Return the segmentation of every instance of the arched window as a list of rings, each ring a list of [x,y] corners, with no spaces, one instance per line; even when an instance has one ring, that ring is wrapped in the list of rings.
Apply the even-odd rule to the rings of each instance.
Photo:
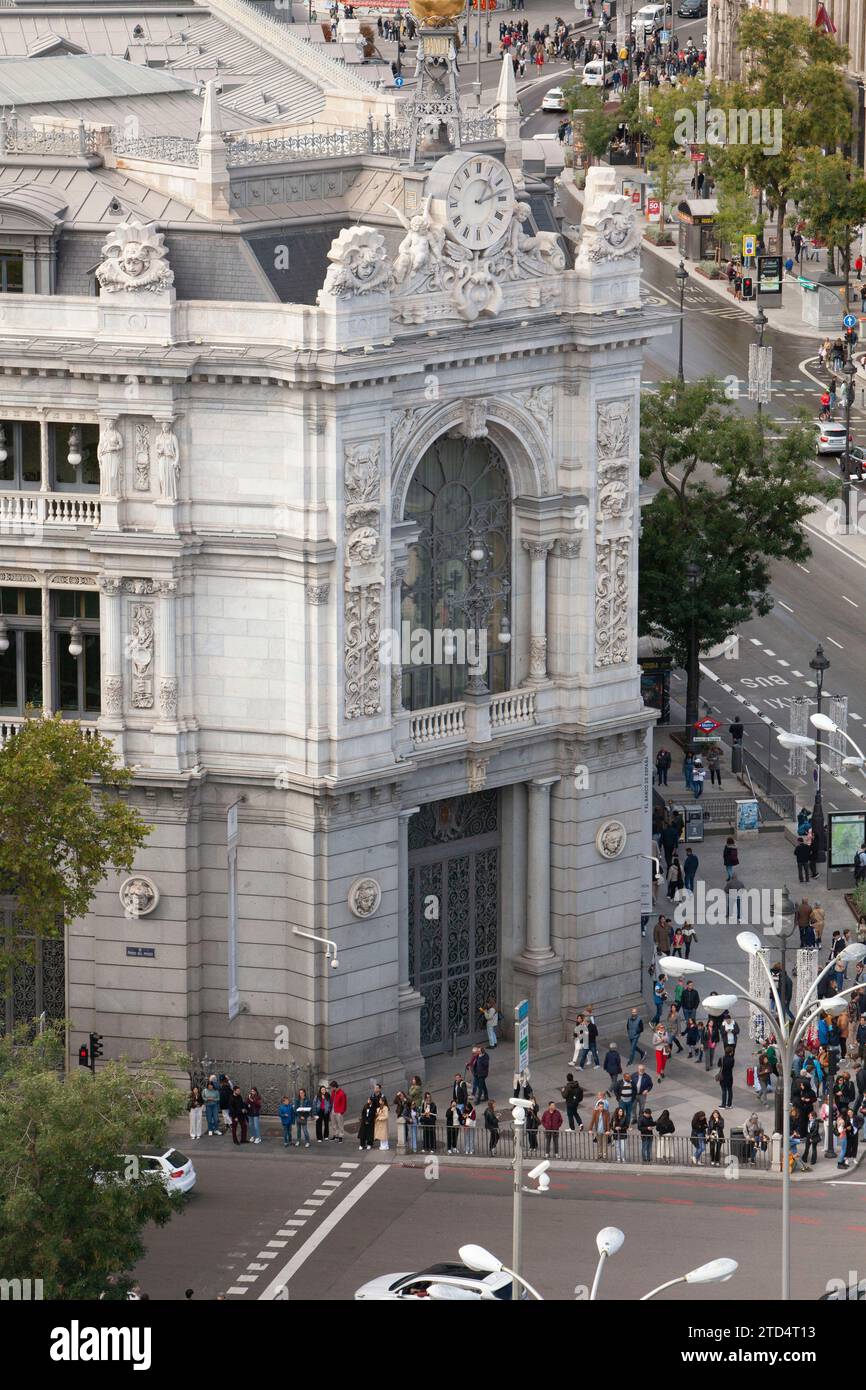
[[[409,709],[420,709],[461,700],[476,657],[476,641],[471,619],[463,605],[470,576],[469,553],[473,543],[480,541],[487,555],[481,583],[493,599],[481,634],[486,643],[486,661],[478,662],[491,693],[509,689],[509,645],[502,642],[503,622],[509,615],[510,559],[510,496],[507,472],[502,456],[489,440],[443,436],[427,449],[414,474],[407,497],[405,519],[420,523],[419,541],[410,550],[401,614],[411,633],[409,652],[403,644],[403,705]]]

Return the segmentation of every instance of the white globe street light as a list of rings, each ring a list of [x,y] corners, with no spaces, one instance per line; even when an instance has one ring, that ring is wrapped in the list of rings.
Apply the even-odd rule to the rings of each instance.
[[[621,1249],[625,1239],[624,1233],[617,1227],[605,1227],[597,1233],[596,1242],[599,1258],[590,1294],[590,1301],[596,1301],[604,1266],[605,1260],[616,1253]]]
[[[640,1301],[646,1301],[654,1297],[661,1292],[680,1283],[694,1284],[699,1283],[715,1283],[726,1282],[731,1278],[738,1268],[738,1262],[730,1258],[720,1257],[677,1278],[665,1282],[642,1297]]]
[[[837,726],[833,720],[826,714],[816,712],[809,715],[809,721],[814,727],[826,732],[837,732]]]
[[[815,743],[814,739],[807,735],[795,734],[783,731],[777,734],[777,740],[784,748],[791,749],[813,747]]]
[[[483,1247],[475,1244],[468,1244],[459,1248],[459,1255],[462,1262],[473,1271],[486,1274],[503,1272],[508,1274],[515,1279],[538,1301],[543,1301],[541,1296],[527,1281],[503,1264],[490,1252]]]
[[[663,956],[658,959],[659,966],[664,973],[670,972],[685,975],[705,973],[707,967],[701,963],[693,960],[669,956]]]
[[[744,932],[737,933],[736,940],[741,949],[749,955],[754,955],[759,951],[764,949],[764,944],[755,932]]]
[[[739,996],[735,994],[714,994],[708,996],[702,1001],[704,1009],[712,1016],[719,1016],[733,1009],[738,1002]]]

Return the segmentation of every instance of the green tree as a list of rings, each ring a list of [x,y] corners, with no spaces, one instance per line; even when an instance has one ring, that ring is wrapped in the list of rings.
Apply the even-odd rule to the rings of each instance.
[[[721,642],[754,615],[770,611],[771,563],[782,559],[801,563],[811,554],[801,523],[814,506],[814,496],[833,496],[839,489],[818,479],[813,466],[813,432],[810,424],[798,425],[770,439],[756,418],[743,416],[726,403],[718,383],[706,380],[694,383],[662,382],[657,393],[643,400],[641,416],[641,476],[658,480],[660,489],[642,514],[638,616],[640,634],[664,639],[674,661],[687,672],[687,722],[690,728],[697,718],[700,680],[699,649]],[[691,587],[687,582],[687,565],[696,564],[701,572]]]
[[[741,255],[743,235],[751,233],[759,235],[763,232],[764,218],[757,213],[753,199],[743,186],[742,177],[735,172],[726,171],[717,178],[716,195],[718,203],[718,213],[716,222],[719,244],[728,247],[733,255]]]
[[[614,133],[620,121],[619,110],[607,112],[601,88],[583,87],[578,81],[574,80],[564,85],[563,92],[565,103],[571,115],[573,128],[588,157],[588,164],[605,157]]]
[[[167,1124],[184,1109],[184,1099],[165,1069],[182,1061],[157,1044],[152,1059],[131,1067],[124,1061],[106,1061],[95,1074],[82,1070],[63,1079],[64,1026],[61,1022],[29,1042],[24,1028],[0,1039],[0,1269],[5,1277],[43,1279],[45,1299],[96,1299],[105,1291],[122,1298],[131,1284],[131,1270],[144,1253],[142,1234],[149,1221],[162,1226],[183,1206],[183,1200],[168,1193],[161,1181],[142,1176],[132,1159],[143,1152],[163,1151]],[[108,1181],[97,1181],[96,1174],[110,1174]]]
[[[766,154],[763,143],[742,143],[730,151],[752,184],[765,190],[779,217],[779,248],[782,252],[787,201],[801,181],[805,151],[819,147],[832,152],[851,138],[851,109],[843,69],[848,60],[848,50],[804,19],[752,9],[745,10],[739,24],[738,43],[746,64],[745,82],[729,89],[729,105],[742,109],[778,113],[779,152]]]
[[[59,936],[64,923],[87,913],[96,890],[109,868],[119,871],[131,869],[135,855],[150,832],[138,813],[116,794],[130,784],[132,774],[117,764],[112,743],[101,736],[86,735],[78,723],[58,717],[28,719],[0,751],[0,885],[14,897],[22,936],[0,942],[0,986],[18,961],[33,958],[35,939]]]
[[[866,220],[866,182],[861,171],[853,166],[849,159],[839,154],[831,155],[815,150],[804,155],[804,166],[799,185],[792,191],[810,236],[819,237],[827,246],[831,266],[836,255],[841,253],[843,269],[848,273],[850,258],[850,245],[853,231]]]

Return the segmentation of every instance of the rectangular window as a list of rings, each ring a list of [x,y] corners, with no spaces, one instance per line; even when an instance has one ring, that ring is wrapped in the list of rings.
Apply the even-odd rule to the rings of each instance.
[[[23,293],[23,252],[0,249],[0,292],[5,293]]]
[[[99,615],[99,594],[60,590],[52,592],[52,638],[53,672],[56,708],[62,713],[79,718],[93,719],[100,713],[101,695]],[[71,655],[69,649],[74,624],[83,650],[79,656]]]
[[[40,428],[36,422],[13,422],[0,420],[0,482],[7,483],[11,489],[39,488],[41,479],[41,461]]]
[[[60,424],[48,424],[51,486],[60,491],[97,491],[99,486],[99,467],[97,457],[99,430],[97,424],[82,424],[77,426],[78,438],[70,442],[70,436],[76,423],[71,421]],[[80,454],[82,462],[77,467],[69,462],[69,453]]]
[[[30,708],[42,708],[41,592],[38,588],[31,589],[4,587],[0,589],[0,613],[3,619],[8,647],[0,656],[0,709],[9,714],[23,715]]]

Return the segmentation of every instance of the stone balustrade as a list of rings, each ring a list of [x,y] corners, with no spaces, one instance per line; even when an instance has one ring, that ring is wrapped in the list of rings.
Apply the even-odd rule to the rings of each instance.
[[[27,721],[27,716],[0,716],[0,748],[5,745]],[[85,738],[90,739],[97,737],[98,731],[96,724],[92,724],[81,722],[80,726]]]
[[[417,747],[423,747],[453,739],[465,737],[465,706],[462,702],[439,706],[413,713],[410,720],[410,730],[413,743]]]
[[[415,751],[468,737],[466,704],[459,702],[413,712],[410,717],[410,732]],[[491,696],[479,713],[489,716],[485,722],[489,728],[489,737],[520,727],[532,726],[537,723],[536,691],[520,689]]]
[[[28,492],[0,492],[0,533],[6,536],[20,534],[29,535],[42,526],[85,527],[98,527],[101,516],[101,504],[98,498],[87,494]]]
[[[490,723],[492,731],[536,723],[536,699],[535,692],[531,690],[516,690],[493,696],[490,702]]]

